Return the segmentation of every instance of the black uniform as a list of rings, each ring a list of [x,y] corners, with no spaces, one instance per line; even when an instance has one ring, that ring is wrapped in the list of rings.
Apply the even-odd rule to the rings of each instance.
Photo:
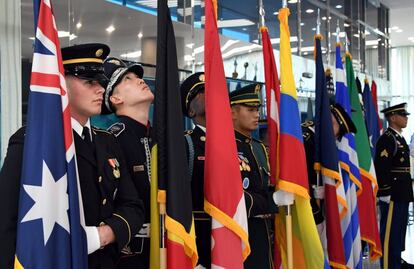
[[[412,181],[410,171],[410,163],[409,148],[404,138],[391,128],[388,128],[378,140],[376,145],[375,164],[377,178],[379,187],[378,196],[390,196],[390,204],[380,201],[381,218],[380,223],[380,231],[384,254],[384,259],[387,255],[388,261],[388,268],[401,268],[401,253],[405,248],[405,237],[408,219],[408,208],[409,202],[413,201]]]
[[[113,269],[122,248],[131,240],[132,232],[142,225],[144,212],[142,203],[133,187],[120,149],[113,136],[105,131],[92,128],[92,148],[74,131],[74,136],[80,185],[84,210],[86,226],[98,226],[107,223],[112,229],[116,238],[116,242],[96,251],[88,256],[88,264],[90,269]],[[0,209],[3,215],[0,227],[0,269],[13,268],[13,264],[16,242],[17,215],[20,183],[20,173],[21,169],[25,128],[21,128],[10,138],[8,150],[4,165],[0,174],[1,189],[0,202]],[[116,160],[119,166],[117,173],[109,160]]]
[[[196,243],[199,257],[198,264],[199,264],[207,268],[211,268],[211,218],[204,210],[204,171],[205,149],[205,132],[200,127],[196,126],[193,130],[187,131],[185,135],[187,147],[187,155],[189,158],[189,163],[190,173],[192,174],[191,181],[193,210],[193,214],[195,223]]]
[[[264,168],[263,163],[259,162],[260,157],[255,155],[262,154],[267,160],[267,154],[264,146],[262,146],[262,151],[254,150],[253,143],[261,143],[236,131],[235,134],[243,186],[247,212],[248,222],[249,241],[251,249],[251,253],[244,263],[244,268],[273,268],[272,253],[273,249],[271,236],[272,232],[272,213],[276,213],[277,208],[272,199],[272,191],[264,178],[268,178],[268,166]]]
[[[110,127],[109,131],[114,134],[118,141],[125,156],[127,167],[137,191],[144,204],[145,210],[145,217],[144,222],[145,227],[140,231],[135,231],[136,237],[129,243],[129,248],[125,249],[125,255],[122,256],[116,268],[129,268],[133,265],[135,269],[142,268],[149,268],[149,248],[150,244],[149,235],[150,211],[150,168],[151,148],[150,125],[144,125],[129,117],[125,116],[119,116],[119,121]]]
[[[315,133],[314,129],[314,124],[311,120],[306,122],[302,123],[302,131],[305,150],[306,156],[307,167],[309,183],[309,190],[313,190],[313,186],[317,186],[317,175],[314,169],[315,155],[315,146],[314,137]],[[311,197],[310,201],[315,222],[317,225],[323,222],[324,218],[322,208],[322,201],[318,204],[314,196],[313,191],[310,191],[310,195]]]

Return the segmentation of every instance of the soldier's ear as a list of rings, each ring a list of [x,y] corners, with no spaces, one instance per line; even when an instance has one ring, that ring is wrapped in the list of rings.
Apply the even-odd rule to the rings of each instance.
[[[191,118],[195,117],[196,114],[194,110],[190,108],[188,112],[189,117]]]
[[[123,103],[123,101],[121,97],[115,94],[113,96],[112,94],[109,98],[110,102],[114,105],[118,105]]]

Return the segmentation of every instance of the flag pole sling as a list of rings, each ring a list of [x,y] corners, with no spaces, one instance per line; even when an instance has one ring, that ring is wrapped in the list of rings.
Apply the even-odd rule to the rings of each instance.
[[[287,251],[287,255],[288,265],[287,269],[293,269],[293,255],[292,236],[292,220],[291,209],[291,205],[287,205],[286,218],[286,233]]]
[[[165,234],[166,236],[165,227],[166,205],[166,202],[161,202],[159,203],[160,225],[160,269],[167,269],[167,249],[165,245]]]

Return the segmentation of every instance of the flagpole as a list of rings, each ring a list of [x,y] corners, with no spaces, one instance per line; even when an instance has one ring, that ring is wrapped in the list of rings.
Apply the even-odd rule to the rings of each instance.
[[[165,201],[159,203],[160,224],[160,269],[166,269],[167,267],[167,249],[165,245],[165,223],[166,209],[166,205]]]
[[[291,205],[287,205],[286,216],[286,230],[287,256],[287,260],[288,264],[287,265],[287,269],[293,269],[293,253],[292,234],[292,220],[291,209]],[[282,0],[282,8],[288,8],[287,4],[287,0]]]
[[[317,14],[317,18],[316,33],[317,37],[319,35],[321,35],[320,30],[321,21],[320,16],[320,10],[318,7]],[[320,178],[321,172],[319,168],[317,174],[316,172],[317,177],[316,186],[318,187],[323,186],[323,182],[321,185],[321,180]],[[321,203],[321,199],[317,198],[316,200],[316,204],[317,203],[319,207]]]

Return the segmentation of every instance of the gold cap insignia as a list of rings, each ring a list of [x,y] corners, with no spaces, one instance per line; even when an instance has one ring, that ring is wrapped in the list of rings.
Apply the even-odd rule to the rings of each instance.
[[[98,49],[95,53],[96,57],[100,57],[103,53],[103,49]]]
[[[256,84],[255,89],[255,94],[258,94],[259,93],[261,88],[260,84]]]
[[[205,80],[205,76],[206,75],[202,74],[199,76],[199,80],[204,82]]]
[[[385,149],[381,152],[380,157],[381,157],[385,156],[387,158],[388,157],[388,153],[386,149]]]

